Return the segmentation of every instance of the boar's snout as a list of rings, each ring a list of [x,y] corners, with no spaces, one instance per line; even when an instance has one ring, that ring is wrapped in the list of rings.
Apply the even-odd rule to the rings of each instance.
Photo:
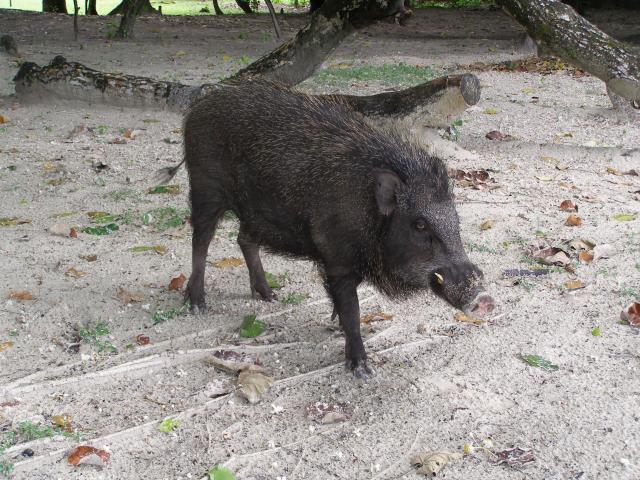
[[[482,317],[491,312],[494,308],[494,303],[493,299],[490,295],[483,291],[481,291],[466,308],[463,309],[465,313],[478,317]]]
[[[476,266],[468,262],[464,262],[437,269],[433,272],[431,286],[433,291],[453,306],[467,313],[477,317],[483,316],[490,312],[494,309],[494,302],[492,298],[485,290],[482,284],[483,274]]]

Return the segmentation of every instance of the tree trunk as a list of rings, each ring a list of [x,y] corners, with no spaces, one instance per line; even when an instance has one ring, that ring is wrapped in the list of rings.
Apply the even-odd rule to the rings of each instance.
[[[640,56],[632,47],[611,37],[600,30],[576,13],[574,9],[556,0],[496,0],[502,7],[527,29],[530,36],[540,45],[560,57],[604,81],[608,89],[615,94],[632,102],[640,103]]]
[[[133,36],[133,30],[135,23],[137,17],[141,12],[145,3],[149,3],[149,0],[125,0],[123,3],[125,4],[122,18],[118,30],[115,35],[116,38],[127,38]]]
[[[216,15],[224,15],[224,13],[221,9],[218,3],[218,0],[212,0],[213,4],[213,7]]]
[[[281,39],[282,36],[280,28],[275,11],[275,10],[271,1],[272,0],[265,0],[265,2],[268,8],[272,21],[276,35],[277,39]]]
[[[124,14],[127,5],[131,3],[131,2],[135,0],[124,0],[113,9],[113,10],[108,13],[108,15]],[[158,13],[157,9],[154,9],[149,0],[142,0],[142,4],[141,4],[139,13]]]
[[[78,5],[78,0],[73,0],[74,5],[73,24],[74,36],[74,40],[77,41],[78,39],[78,35],[79,31],[78,26],[78,13],[80,8]]]
[[[86,15],[98,15],[97,8],[97,0],[88,0],[88,10],[86,11]]]
[[[43,12],[60,13],[68,13],[65,0],[43,0]]]
[[[108,74],[91,69],[74,62],[68,62],[58,55],[49,65],[42,67],[26,61],[14,79],[17,96],[25,103],[55,98],[64,101],[86,101],[120,106],[168,109],[174,111],[184,111],[197,98],[215,91],[224,85],[205,84],[200,86],[189,86],[173,82],[157,81],[148,78],[117,74]],[[476,104],[480,98],[480,82],[474,75],[465,74],[442,77],[405,90],[368,96],[332,95],[340,98],[354,109],[371,118],[378,119],[408,120],[414,126],[440,127],[450,124],[453,119],[458,118],[467,107]]]
[[[236,0],[237,5],[247,14],[252,14],[253,12],[250,5],[249,1],[245,0]]]
[[[324,60],[353,30],[367,25],[378,19],[394,15],[405,10],[402,0],[389,1],[381,0],[354,0],[350,3],[342,0],[327,0],[311,17],[309,24],[301,29],[295,37],[235,74],[233,78],[245,78],[260,76],[281,82],[290,86],[297,84],[312,75]]]

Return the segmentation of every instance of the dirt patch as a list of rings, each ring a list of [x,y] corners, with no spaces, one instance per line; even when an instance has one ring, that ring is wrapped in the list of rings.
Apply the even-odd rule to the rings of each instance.
[[[224,464],[240,479],[419,478],[408,462],[412,455],[432,450],[463,451],[464,443],[476,446],[474,452],[446,466],[440,475],[449,479],[578,478],[634,479],[640,477],[640,442],[638,329],[619,323],[619,312],[640,294],[640,260],[640,179],[633,175],[615,175],[640,167],[640,130],[614,115],[601,82],[589,76],[492,71],[478,72],[483,88],[482,101],[461,117],[459,144],[472,154],[449,165],[464,171],[486,169],[499,188],[456,187],[463,237],[472,260],[484,270],[489,290],[500,305],[490,324],[479,326],[456,321],[452,309],[428,293],[394,303],[364,285],[360,292],[363,314],[390,313],[392,320],[376,314],[362,329],[379,375],[368,383],[357,382],[342,368],[343,337],[330,319],[331,308],[313,264],[265,254],[265,268],[280,281],[279,302],[267,304],[250,299],[246,268],[229,259],[242,257],[236,243],[237,221],[224,219],[210,248],[206,287],[212,312],[201,317],[180,312],[181,292],[168,288],[172,279],[190,272],[190,231],[187,221],[186,176],[181,171],[170,192],[149,193],[154,172],[181,159],[181,118],[176,114],[98,106],[22,105],[11,96],[15,63],[4,55],[0,59],[0,114],[7,119],[0,127],[0,217],[17,220],[0,227],[3,272],[0,290],[0,435],[16,431],[16,445],[7,444],[1,461],[14,464],[14,478],[201,478],[212,465]],[[95,68],[194,83],[213,82],[273,48],[268,17],[147,18],[139,20],[136,40],[115,43],[105,38],[106,18],[81,19],[81,48],[71,40],[71,20],[64,16],[1,12],[0,30],[15,35],[26,59],[44,64],[57,53]],[[380,23],[350,37],[327,62],[327,69],[404,63],[447,73],[474,62],[490,63],[521,58],[522,29],[496,11],[419,12],[409,28]],[[275,380],[262,402],[252,406],[233,392],[233,375],[218,370],[205,359],[219,349],[238,351],[257,360]],[[574,272],[553,265],[545,275],[506,274],[534,269],[530,246],[565,247]],[[368,93],[391,87],[379,79],[356,78],[328,86],[311,78],[300,88],[313,92]],[[80,442],[110,451],[109,465],[69,467],[65,456]],[[609,257],[583,264],[563,241],[578,238],[612,246]],[[308,406],[318,401],[342,406],[350,415],[342,422],[323,424],[308,418]],[[535,460],[515,469],[481,448],[497,452],[513,447],[532,450]],[[266,324],[266,331],[255,340],[239,337],[240,323],[251,313]],[[581,226],[567,226],[562,200],[577,203]],[[280,24],[288,37],[304,24],[304,16],[286,16]],[[550,372],[524,362],[522,355],[539,355],[559,368]],[[74,434],[57,425],[48,432],[54,417],[69,416]],[[632,21],[608,13],[612,30]],[[180,421],[176,428],[157,430],[167,417]],[[485,137],[491,130],[511,136],[500,142]],[[7,298],[20,290],[31,293],[33,300]],[[585,288],[567,288],[577,279]],[[490,218],[491,228],[480,228]]]

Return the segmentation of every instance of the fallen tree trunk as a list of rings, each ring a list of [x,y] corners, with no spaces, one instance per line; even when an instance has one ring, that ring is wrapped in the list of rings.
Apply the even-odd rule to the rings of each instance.
[[[170,110],[180,112],[186,110],[192,102],[204,95],[225,87],[225,83],[190,86],[174,82],[159,81],[147,78],[120,74],[110,74],[91,69],[79,63],[69,62],[59,55],[43,68],[31,62],[23,63],[14,79],[16,92],[21,101],[28,102],[47,100],[66,101],[83,101],[127,107],[141,107]],[[478,78],[471,74],[446,76],[397,92],[389,92],[368,96],[332,95],[341,99],[357,111],[370,118],[379,119],[407,120],[412,124],[419,126],[438,127],[447,125],[460,116],[468,106],[476,104],[480,98],[480,84]]]
[[[577,13],[574,9],[558,0],[496,0],[499,4],[521,24],[526,28],[528,33],[536,42],[547,50],[604,81],[609,91],[640,106],[640,56],[637,50],[627,44],[616,40],[600,30]]]

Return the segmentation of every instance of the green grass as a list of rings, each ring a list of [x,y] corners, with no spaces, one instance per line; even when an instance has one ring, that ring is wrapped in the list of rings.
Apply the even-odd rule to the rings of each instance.
[[[360,82],[370,82],[398,86],[408,86],[426,82],[437,77],[437,73],[428,67],[416,66],[412,66],[402,63],[396,64],[370,65],[353,66],[342,64],[331,66],[318,72],[312,79],[314,83],[331,86],[345,86],[355,81]]]
[[[213,14],[213,7],[211,2],[206,2],[199,0],[162,0],[160,1],[152,0],[151,3],[156,10],[161,4],[163,15],[192,15]],[[9,7],[9,0],[0,0],[0,8],[11,8],[23,10],[36,11],[42,11],[42,0],[11,0],[11,6]],[[97,10],[100,15],[106,15],[121,2],[119,0],[99,0],[97,3]],[[242,14],[241,10],[237,8],[235,2],[226,2],[221,2],[221,8],[225,14]],[[66,0],[68,13],[73,13],[73,0]],[[84,15],[84,1],[79,1],[80,15]],[[211,13],[201,13],[200,10],[207,6]],[[119,16],[115,19],[119,23]]]
[[[104,338],[109,335],[109,329],[107,323],[101,321],[82,327],[78,330],[78,334],[84,342],[96,347],[99,353],[106,353],[113,354],[117,353],[117,348]]]

